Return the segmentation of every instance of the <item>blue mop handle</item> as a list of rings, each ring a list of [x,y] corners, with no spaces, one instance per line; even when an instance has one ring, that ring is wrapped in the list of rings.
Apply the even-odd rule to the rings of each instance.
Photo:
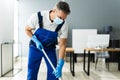
[[[44,54],[48,61],[54,71],[55,71],[55,67],[53,65],[51,61],[47,55],[44,49],[42,49],[43,54]],[[63,77],[59,78],[59,80],[64,80],[61,78]]]

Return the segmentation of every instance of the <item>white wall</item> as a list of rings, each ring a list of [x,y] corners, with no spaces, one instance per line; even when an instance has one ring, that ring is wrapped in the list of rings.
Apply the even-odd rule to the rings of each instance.
[[[1,63],[1,52],[0,54],[0,78],[1,76],[1,66],[2,68]],[[0,52],[1,50],[1,49],[0,47]],[[1,44],[0,46],[1,47]]]
[[[14,20],[14,0],[0,0],[0,43],[6,41],[12,41],[14,36],[13,35]],[[0,76],[1,74],[1,60],[0,62]],[[1,52],[0,54],[0,59],[1,57]],[[6,62],[8,60],[7,58]]]

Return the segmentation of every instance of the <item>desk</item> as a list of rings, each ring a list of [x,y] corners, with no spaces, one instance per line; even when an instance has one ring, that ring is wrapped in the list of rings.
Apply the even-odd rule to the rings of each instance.
[[[120,52],[120,48],[109,48],[101,49],[89,48],[85,48],[84,51],[84,56],[83,69],[85,73],[89,76],[90,74],[90,53],[91,55],[90,51],[94,51],[98,52],[105,51],[116,52]],[[85,62],[86,55],[86,51],[88,51],[88,63],[87,70],[85,69],[86,67],[86,60]]]
[[[70,55],[70,72],[71,72],[73,76],[75,76],[74,67],[74,49],[72,48],[66,48],[66,53],[69,53]]]

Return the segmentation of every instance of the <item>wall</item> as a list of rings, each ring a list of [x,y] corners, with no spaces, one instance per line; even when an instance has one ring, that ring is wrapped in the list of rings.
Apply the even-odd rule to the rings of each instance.
[[[14,1],[13,3],[14,0],[9,1],[7,0],[2,0],[4,1],[0,1],[0,42],[9,41],[9,40],[13,40],[13,34],[14,20]]]
[[[68,39],[67,46],[72,46],[71,42],[72,38],[72,29],[98,29],[99,33],[103,33],[103,27],[106,26],[112,25],[113,27],[113,32],[111,33],[112,39],[120,39],[120,31],[119,33],[120,27],[120,0],[64,0],[67,1],[70,5],[71,9],[71,13],[68,17],[67,21],[69,25],[69,35]],[[31,14],[40,10],[47,10],[52,9],[54,5],[58,0],[19,0],[19,39],[22,43],[23,47],[23,52],[22,50],[23,55],[27,55],[28,53],[28,42],[29,38],[25,35],[24,28],[27,20]]]
[[[14,16],[13,18],[14,14],[14,0],[0,0],[0,43],[7,41],[12,41],[13,39],[13,32],[14,20]],[[1,75],[1,49],[0,51],[0,77]]]
[[[120,0],[67,0],[71,6],[72,12],[68,19],[69,25],[70,25],[69,30],[68,46],[71,46],[72,34],[72,29],[78,29],[76,28],[83,29],[94,29],[94,28],[98,29],[98,31],[99,33],[103,33],[103,27],[106,26],[112,25],[113,27],[113,32],[111,34],[111,38],[114,39],[120,39],[120,31],[119,33],[120,27]]]

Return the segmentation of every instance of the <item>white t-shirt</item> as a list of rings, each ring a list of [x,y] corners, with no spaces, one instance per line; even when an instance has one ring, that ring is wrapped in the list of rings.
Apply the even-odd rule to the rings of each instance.
[[[58,26],[54,23],[50,21],[49,14],[50,11],[41,11],[41,15],[43,16],[43,28],[51,31],[55,31],[55,30],[57,27]],[[33,13],[35,14],[32,14],[32,17],[31,15],[28,21],[27,20],[27,25],[28,25],[33,28],[34,28],[36,29],[32,32],[34,33],[39,27],[38,21],[38,17],[37,13]],[[65,22],[62,27],[59,31],[58,33],[58,37],[63,38],[67,38],[68,34],[68,25],[65,23],[67,22]]]

